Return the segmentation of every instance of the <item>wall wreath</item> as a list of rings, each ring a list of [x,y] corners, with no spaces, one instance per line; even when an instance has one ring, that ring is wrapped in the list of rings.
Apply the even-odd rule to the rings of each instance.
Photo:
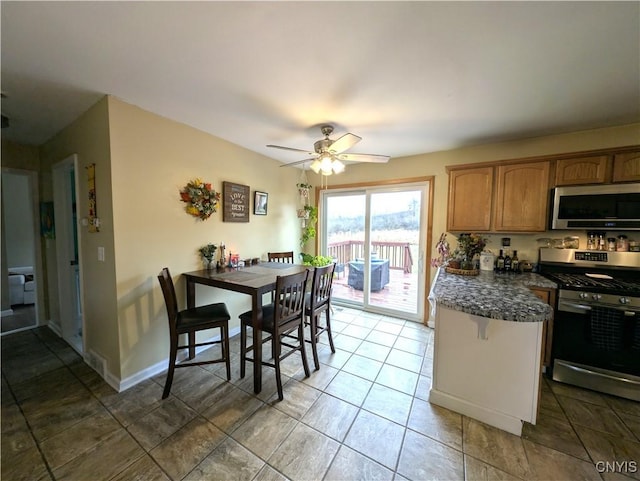
[[[188,182],[184,188],[180,190],[180,194],[181,200],[187,204],[185,211],[190,215],[205,220],[209,218],[211,214],[216,212],[220,199],[220,193],[215,191],[212,187],[211,183],[206,183],[199,178],[197,178]]]

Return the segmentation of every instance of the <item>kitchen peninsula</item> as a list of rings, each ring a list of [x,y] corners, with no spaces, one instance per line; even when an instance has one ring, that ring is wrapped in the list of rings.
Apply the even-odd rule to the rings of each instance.
[[[464,276],[448,273],[440,267],[429,296],[435,319],[435,339],[432,383],[429,401],[517,435],[521,434],[523,420],[535,424],[538,406],[544,326],[553,317],[553,308],[538,298],[529,288],[556,289],[556,284],[537,274],[528,273],[509,275],[482,272],[477,276]]]

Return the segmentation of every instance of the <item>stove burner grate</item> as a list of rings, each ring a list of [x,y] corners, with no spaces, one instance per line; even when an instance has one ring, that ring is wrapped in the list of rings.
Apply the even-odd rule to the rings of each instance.
[[[571,273],[545,273],[545,275],[559,284],[561,288],[570,289],[580,289],[597,290],[605,293],[609,292],[614,293],[640,293],[640,281],[594,278],[590,277],[585,274]]]

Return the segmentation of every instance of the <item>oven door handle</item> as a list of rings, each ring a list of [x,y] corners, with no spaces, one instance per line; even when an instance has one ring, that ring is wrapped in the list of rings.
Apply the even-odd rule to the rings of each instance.
[[[562,311],[561,306],[565,306],[569,308],[581,310],[588,311],[592,310],[591,306],[586,305],[582,304],[571,303],[561,300],[558,304],[559,311]],[[635,311],[631,311],[623,308],[613,307],[607,307],[609,308],[622,311],[624,315],[629,317],[637,315]]]

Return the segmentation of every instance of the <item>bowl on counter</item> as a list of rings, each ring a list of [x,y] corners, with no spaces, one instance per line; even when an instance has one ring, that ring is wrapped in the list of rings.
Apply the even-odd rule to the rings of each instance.
[[[563,239],[563,244],[564,248],[571,249],[579,249],[579,244],[580,244],[578,236],[568,236]]]

